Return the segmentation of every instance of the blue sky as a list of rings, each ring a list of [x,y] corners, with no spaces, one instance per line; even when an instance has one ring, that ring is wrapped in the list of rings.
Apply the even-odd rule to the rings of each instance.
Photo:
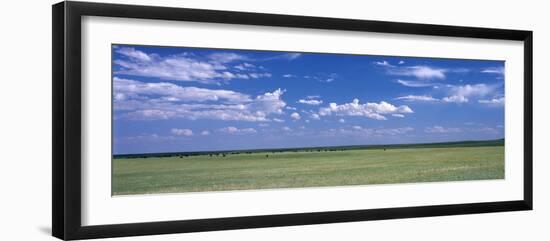
[[[493,139],[504,138],[504,61],[498,61],[353,55],[239,50],[113,45],[113,154],[199,151],[318,146],[408,143]]]

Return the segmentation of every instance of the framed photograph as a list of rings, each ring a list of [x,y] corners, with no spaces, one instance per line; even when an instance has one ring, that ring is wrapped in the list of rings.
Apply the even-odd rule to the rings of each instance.
[[[237,12],[65,1],[53,6],[53,235],[61,239],[79,239],[252,228],[524,210],[532,210],[532,31],[527,31]]]

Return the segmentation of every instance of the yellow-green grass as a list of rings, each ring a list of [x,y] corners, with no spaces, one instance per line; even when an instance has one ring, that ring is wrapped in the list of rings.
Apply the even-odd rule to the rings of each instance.
[[[368,149],[333,151],[312,151],[262,152],[220,155],[207,155],[136,158],[113,158],[113,195],[192,192],[284,188],[335,186],[375,184],[430,182],[499,179],[504,179],[504,146],[484,146],[476,147],[380,149]]]

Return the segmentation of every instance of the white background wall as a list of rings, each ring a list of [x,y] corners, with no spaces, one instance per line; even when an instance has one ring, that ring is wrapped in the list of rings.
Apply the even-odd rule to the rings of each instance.
[[[197,8],[276,13],[426,23],[534,30],[534,94],[535,98],[534,141],[534,187],[535,211],[517,212],[379,221],[230,231],[123,238],[117,240],[335,240],[531,240],[550,240],[550,231],[548,223],[550,219],[550,176],[550,161],[545,149],[550,129],[546,123],[550,123],[546,95],[550,88],[546,73],[548,62],[546,54],[550,54],[550,23],[546,1],[487,1],[465,0],[456,1],[416,0],[355,1],[283,0],[260,1],[256,0],[156,0],[125,1],[121,0],[112,2],[165,5]],[[0,87],[0,141],[1,145],[0,168],[0,240],[54,240],[49,234],[51,227],[51,5],[54,1],[35,0],[3,2],[0,12]]]

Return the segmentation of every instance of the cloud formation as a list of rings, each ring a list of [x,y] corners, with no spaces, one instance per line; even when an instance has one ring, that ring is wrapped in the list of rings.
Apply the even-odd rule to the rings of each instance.
[[[484,104],[495,106],[504,106],[505,102],[505,98],[503,97],[498,97],[500,98],[495,98],[484,100],[478,100],[479,103]]]
[[[484,84],[477,84],[473,85],[467,84],[468,85],[450,86],[450,96],[442,98],[442,102],[453,103],[465,103],[469,102],[471,97],[483,97],[490,94],[495,90],[495,86],[492,86]]]
[[[433,96],[423,95],[406,95],[408,96],[403,96],[395,98],[397,100],[401,100],[409,102],[435,102],[439,101],[438,99],[431,97]]]
[[[180,129],[174,128],[170,130],[173,135],[184,136],[193,136],[193,131],[189,129]]]
[[[187,101],[195,101],[199,102],[212,101],[225,101],[233,103],[239,103],[246,102],[251,100],[248,95],[228,90],[216,90],[194,87],[182,87],[178,85],[166,82],[154,83],[149,83],[115,77],[113,79],[113,90],[115,94],[115,100],[118,101],[129,99],[142,99],[148,96],[161,96],[162,100],[170,102]]]
[[[304,54],[301,53],[285,53],[266,58],[261,59],[257,59],[257,61],[262,61],[279,60],[283,60],[292,61],[299,58]]]
[[[388,75],[401,76],[414,78],[416,80],[407,80],[399,79],[395,81],[403,86],[412,87],[429,87],[433,86],[434,88],[438,86],[438,83],[434,83],[431,81],[438,80],[442,80],[446,79],[448,73],[467,73],[472,70],[465,68],[443,68],[425,65],[421,65],[405,66],[405,61],[399,61],[396,66],[387,61],[376,61],[372,63],[384,69]]]
[[[429,87],[436,86],[437,84],[426,81],[422,81],[404,80],[399,79],[395,81],[404,86],[417,88],[422,87]]]
[[[226,90],[217,90],[194,87],[183,87],[170,83],[146,83],[134,80],[124,79],[115,77],[113,85],[115,118],[141,119],[147,120],[170,119],[189,119],[193,120],[201,119],[252,121],[271,121],[269,115],[281,115],[286,104],[282,99],[284,90],[279,89],[259,95],[254,98],[238,92]]]
[[[339,105],[335,103],[330,103],[328,107],[321,108],[319,111],[319,115],[322,116],[334,115],[339,116],[361,116],[373,119],[380,120],[386,120],[386,114],[408,114],[413,113],[413,110],[409,107],[405,105],[395,106],[382,100],[380,103],[372,103],[360,104],[358,99],[354,99],[351,103],[346,103]]]
[[[284,57],[282,58],[285,58],[289,60],[294,60],[302,56],[302,54],[300,53],[289,53],[281,55]]]
[[[291,114],[290,117],[295,120],[300,120],[301,118],[300,114],[296,112],[295,112]]]
[[[257,133],[257,131],[253,128],[243,128],[239,129],[239,128],[232,126],[228,126],[230,127],[225,127],[218,130],[224,133],[231,134],[250,134]]]
[[[235,79],[253,79],[271,77],[271,73],[259,72],[249,72],[255,70],[255,68],[247,68],[245,63],[236,68],[242,71],[236,72],[231,71],[227,64],[237,61],[249,60],[245,56],[233,53],[215,53],[210,55],[205,58],[200,58],[188,53],[184,53],[176,55],[162,56],[155,54],[149,54],[131,47],[117,47],[115,52],[125,57],[116,59],[112,62],[120,69],[115,70],[116,74],[133,76],[150,77],[166,80],[187,81],[192,81],[204,83],[216,83],[220,81]]]
[[[458,128],[446,127],[444,127],[436,125],[431,127],[426,127],[424,131],[427,133],[454,133],[459,132],[462,130]]]
[[[311,118],[315,120],[319,120],[320,118],[319,114],[315,113],[313,113],[312,115],[311,113]]]
[[[481,71],[481,73],[491,74],[504,75],[505,71],[504,67],[489,67],[491,68],[486,68]]]
[[[408,66],[406,67],[393,67],[388,69],[388,73],[392,75],[403,76],[413,76],[419,79],[443,79],[446,77],[445,74],[447,71],[446,69],[430,67],[428,66]]]
[[[253,64],[246,62],[241,62],[243,63],[233,66],[233,68],[238,70],[239,71],[254,71],[260,69],[266,69],[262,66],[257,66]],[[271,75],[270,73],[268,77],[271,77]],[[267,75],[267,73],[262,74],[265,75]],[[252,75],[251,73],[250,75]]]
[[[391,64],[387,61],[383,60],[385,61],[377,61],[373,62],[375,65],[387,67],[395,67],[395,66]]]
[[[323,103],[323,101],[319,99],[318,100],[319,96],[307,96],[307,97],[303,99],[300,99],[296,102],[299,103],[309,105],[319,105]]]
[[[387,128],[366,128],[358,125],[354,125],[349,129],[345,128],[335,129],[331,129],[327,132],[325,134],[336,136],[336,135],[341,136],[370,137],[382,137],[402,135],[407,134],[414,131],[415,129],[411,127]]]
[[[227,52],[222,52],[218,53],[214,53],[209,55],[208,58],[212,60],[213,62],[222,63],[228,63],[241,60],[248,60],[250,59],[245,56],[233,53]]]

